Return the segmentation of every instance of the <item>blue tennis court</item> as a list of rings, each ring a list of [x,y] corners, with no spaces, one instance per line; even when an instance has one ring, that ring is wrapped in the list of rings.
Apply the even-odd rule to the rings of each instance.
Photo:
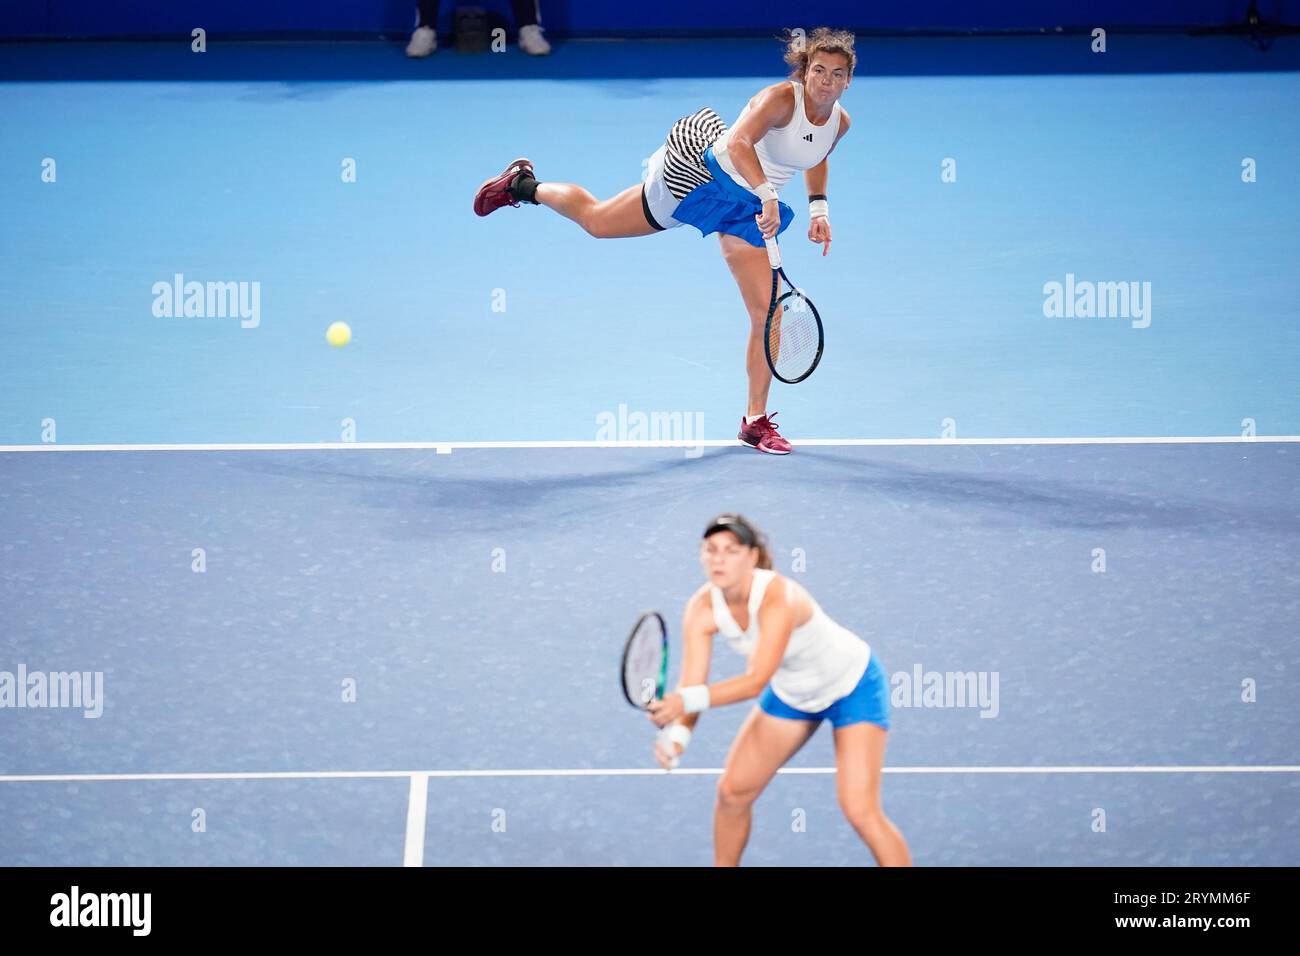
[[[606,197],[632,184],[674,120],[708,104],[730,120],[756,89],[783,76],[778,45],[760,39],[570,42],[539,64],[517,53],[408,62],[387,44],[240,44],[196,58],[152,44],[0,45],[0,208],[4,208],[0,286],[10,319],[0,366],[0,675],[84,674],[79,706],[55,693],[0,708],[0,865],[703,865],[710,862],[712,788],[747,704],[707,713],[680,771],[656,769],[651,725],[623,702],[614,675],[626,629],[645,607],[663,610],[675,639],[684,601],[699,584],[698,534],[719,509],[751,514],[771,537],[778,571],[796,577],[879,654],[895,695],[883,801],[922,865],[1295,865],[1300,859],[1300,342],[1298,46],[1284,37],[1264,56],[1237,37],[1115,36],[1102,69],[1079,37],[864,38],[846,105],[855,127],[831,158],[835,240],[829,257],[802,238],[804,212],[782,240],[789,271],[815,299],[826,323],[826,355],[811,380],[772,390],[793,455],[776,460],[734,441],[744,407],[746,314],[714,240],[690,231],[604,242],[538,207],[473,216],[474,189],[516,154]],[[746,864],[870,865],[836,803],[829,730],[821,730],[759,800]],[[1051,315],[1049,284],[1134,289],[1123,315]],[[188,314],[179,304],[188,283],[232,288],[237,312]],[[351,325],[352,343],[331,349],[323,333],[336,320]],[[720,647],[713,678],[744,666]]]

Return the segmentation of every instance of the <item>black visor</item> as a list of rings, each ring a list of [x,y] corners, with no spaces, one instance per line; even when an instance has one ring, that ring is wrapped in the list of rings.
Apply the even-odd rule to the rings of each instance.
[[[755,547],[757,542],[753,533],[740,519],[737,514],[727,513],[718,516],[711,521],[704,532],[703,538],[707,538],[719,532],[728,531],[734,534],[741,543],[748,547]]]

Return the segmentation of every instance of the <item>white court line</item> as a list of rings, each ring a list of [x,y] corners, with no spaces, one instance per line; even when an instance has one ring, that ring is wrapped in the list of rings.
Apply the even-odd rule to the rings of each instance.
[[[0,783],[47,782],[174,781],[228,780],[414,778],[440,778],[517,777],[603,777],[685,775],[720,776],[724,768],[683,768],[673,771],[651,768],[627,769],[410,770],[392,771],[312,771],[200,773],[76,774],[0,775]],[[901,774],[1180,774],[1203,773],[1300,773],[1300,765],[1195,765],[1189,766],[1014,766],[884,767],[884,773]],[[783,768],[777,773],[796,775],[836,773],[835,767]]]
[[[64,445],[58,444],[0,445],[0,453],[39,452],[252,451],[337,450],[433,450],[445,454],[454,449],[596,449],[744,447],[737,439],[699,439],[695,440],[572,440],[431,442],[232,443],[156,444],[106,444]],[[1300,436],[1257,436],[1250,438],[1233,436],[1078,437],[975,438],[953,439],[927,438],[883,439],[801,439],[796,441],[796,446],[821,447],[983,445],[1192,444],[1235,444],[1300,442]]]
[[[404,867],[423,867],[428,783],[428,774],[417,773],[411,776],[410,782],[404,856]]]

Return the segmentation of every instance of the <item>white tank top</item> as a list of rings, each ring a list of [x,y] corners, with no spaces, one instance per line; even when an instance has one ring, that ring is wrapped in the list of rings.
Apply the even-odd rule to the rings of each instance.
[[[790,80],[794,90],[795,108],[791,122],[785,127],[771,129],[754,144],[757,156],[769,183],[779,191],[797,172],[811,168],[821,162],[831,150],[839,131],[842,110],[838,100],[834,105],[831,117],[824,125],[818,126],[809,121],[804,110],[803,86],[799,81]],[[735,167],[728,153],[730,129],[713,146],[715,157],[722,169],[728,172],[736,182],[747,189],[753,190],[744,177]],[[747,103],[736,122],[750,111]]]
[[[787,578],[786,583],[792,597],[797,594],[807,595],[813,612],[807,623],[794,629],[783,657],[771,681],[772,689],[778,698],[793,708],[811,713],[821,711],[854,689],[866,671],[870,658],[870,648],[866,642],[831,619],[801,585]],[[752,654],[759,636],[758,611],[768,586],[775,576],[772,570],[755,569],[748,604],[749,627],[743,632],[732,616],[720,588],[710,587],[715,625],[733,650],[747,657]]]

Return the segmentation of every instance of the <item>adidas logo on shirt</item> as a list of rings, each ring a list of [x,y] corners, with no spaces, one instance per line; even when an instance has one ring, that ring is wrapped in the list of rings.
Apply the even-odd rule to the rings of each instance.
[[[802,137],[802,139],[810,143],[813,141],[813,134],[809,133]]]

